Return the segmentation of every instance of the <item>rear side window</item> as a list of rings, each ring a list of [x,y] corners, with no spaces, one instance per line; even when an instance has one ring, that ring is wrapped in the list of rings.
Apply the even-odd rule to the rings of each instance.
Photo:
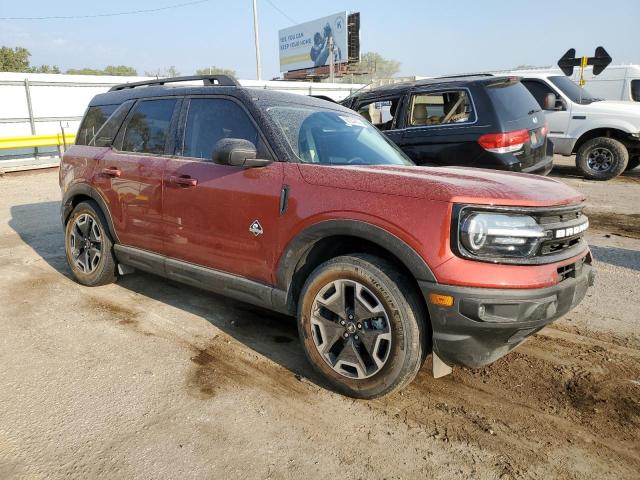
[[[89,145],[100,147],[106,147],[111,145],[122,123],[125,119],[134,102],[133,99],[120,105],[104,124],[98,131],[94,137],[89,143]]]
[[[475,116],[467,90],[455,90],[453,91],[426,93],[414,95],[411,102],[411,109],[409,123],[413,126],[426,126],[452,124],[470,122],[475,120]]]
[[[398,98],[391,99],[379,100],[358,105],[357,112],[380,130],[388,130],[393,128],[395,118],[400,99]]]
[[[258,131],[243,109],[233,101],[222,99],[202,98],[204,99],[191,99],[188,111],[182,151],[182,156],[212,160],[215,145],[220,140],[226,138],[234,138],[248,140],[256,146],[258,157],[267,158],[264,146],[261,144]]]
[[[635,101],[640,102],[640,80],[636,79],[635,79],[631,81],[631,97],[633,101]]]
[[[162,99],[158,100],[151,100],[141,101],[135,106],[126,126],[124,132],[122,150],[130,152],[141,153],[160,154],[164,153],[166,140],[168,134],[173,113],[177,100],[175,99]]]
[[[505,121],[512,121],[526,117],[532,112],[540,111],[540,106],[536,100],[523,84],[519,82],[503,82],[496,84],[488,85],[486,89],[498,116]]]
[[[118,104],[112,105],[102,105],[89,107],[82,121],[76,139],[76,145],[88,145],[94,137],[95,135],[118,106]]]

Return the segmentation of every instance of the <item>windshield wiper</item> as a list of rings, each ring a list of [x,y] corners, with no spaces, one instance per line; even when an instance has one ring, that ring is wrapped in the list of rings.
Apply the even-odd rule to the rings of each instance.
[[[540,109],[533,109],[528,112],[528,115],[531,115],[535,113],[543,111]]]

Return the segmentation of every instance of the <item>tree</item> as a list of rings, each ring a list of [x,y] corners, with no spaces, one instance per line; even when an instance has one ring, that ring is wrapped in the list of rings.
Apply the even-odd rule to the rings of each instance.
[[[231,76],[236,78],[236,71],[232,69],[229,69],[213,66],[207,67],[196,70],[196,75],[212,75],[219,74]]]
[[[45,65],[40,65],[42,66],[34,67],[29,67],[28,72],[31,73],[47,73],[60,74],[61,72],[58,66],[54,65],[53,66]]]
[[[104,72],[105,75],[124,76],[137,76],[138,74],[136,69],[129,66],[121,65],[115,66],[109,65],[105,67]]]
[[[155,77],[162,78],[167,78],[176,77],[180,76],[180,72],[173,65],[167,68],[159,68],[154,71],[145,71],[145,76]]]
[[[343,81],[362,83],[369,83],[376,79],[387,78],[391,78],[400,70],[401,62],[391,59],[387,59],[377,52],[367,52],[362,54],[359,62],[351,66],[350,69],[355,72],[368,72],[361,75],[348,75],[342,78]]]
[[[90,68],[74,69],[69,69],[65,72],[66,74],[81,75],[100,75],[123,76],[137,76],[137,71],[132,67],[127,66],[123,65],[116,66],[108,65],[103,70]]]
[[[30,53],[26,48],[20,47],[10,48],[3,45],[0,49],[0,71],[7,72],[25,72],[29,67],[29,61]]]

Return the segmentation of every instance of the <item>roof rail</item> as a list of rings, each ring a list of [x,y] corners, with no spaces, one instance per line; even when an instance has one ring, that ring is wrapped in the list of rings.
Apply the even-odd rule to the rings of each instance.
[[[434,79],[453,79],[457,78],[474,77],[491,77],[495,75],[491,73],[486,73],[480,72],[482,73],[473,73],[459,74],[449,75],[434,77]]]
[[[163,78],[152,80],[148,80],[137,82],[125,83],[116,85],[110,88],[109,91],[116,91],[143,86],[163,85],[167,83],[173,83],[189,81],[202,80],[205,86],[241,86],[236,79],[230,76],[221,74],[219,75],[201,75]]]

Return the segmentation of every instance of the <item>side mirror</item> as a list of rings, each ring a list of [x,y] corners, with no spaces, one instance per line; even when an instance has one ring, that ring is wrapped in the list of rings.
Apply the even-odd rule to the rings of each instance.
[[[546,110],[554,110],[556,107],[557,96],[553,93],[549,93],[545,95],[543,103],[543,109]]]
[[[213,161],[218,164],[225,165],[250,168],[255,167],[263,167],[273,162],[267,159],[260,159],[256,158],[257,154],[256,148],[254,144],[248,140],[236,138],[225,138],[217,142],[214,148],[213,157]]]
[[[551,93],[546,94],[543,101],[543,109],[550,111],[557,111],[566,109],[564,101],[559,97],[555,94],[550,92]]]

